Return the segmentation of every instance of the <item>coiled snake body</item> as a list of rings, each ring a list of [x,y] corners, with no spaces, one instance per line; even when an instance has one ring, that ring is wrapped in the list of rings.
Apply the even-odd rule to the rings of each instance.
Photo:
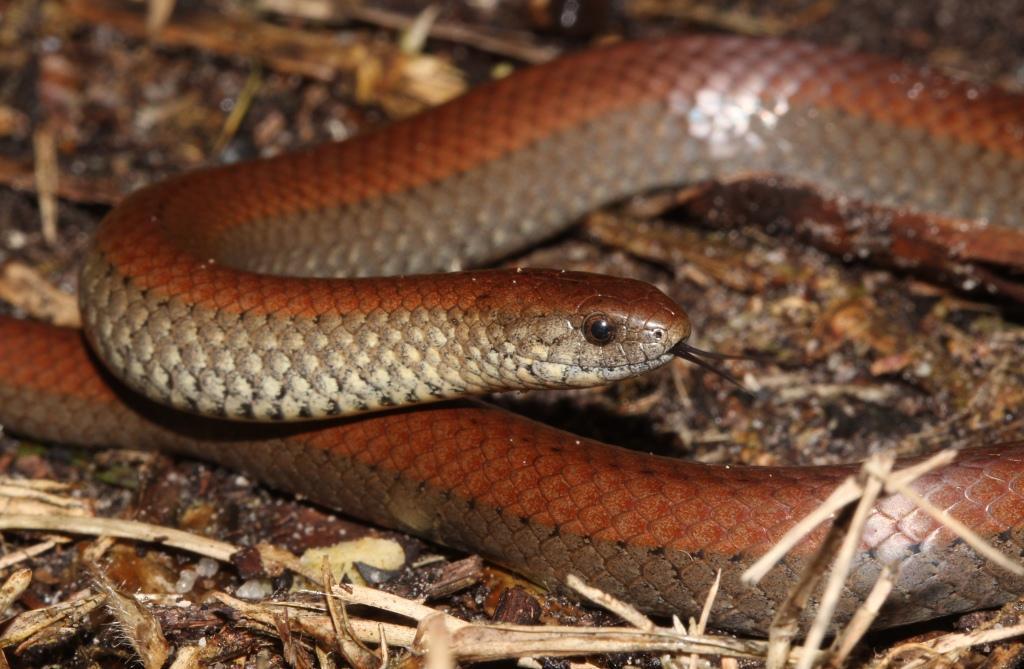
[[[152,401],[112,386],[96,368],[75,332],[0,319],[0,420],[10,429],[50,440],[164,449],[210,459],[362,518],[486,556],[552,586],[572,573],[651,612],[693,614],[720,568],[724,583],[711,620],[732,629],[762,632],[820,533],[799,547],[757,588],[740,585],[738,574],[850,472],[848,468],[722,468],[663,459],[584,440],[486,406],[466,403],[351,417],[333,423],[259,424],[188,418],[156,403],[221,418],[272,420],[323,418],[501,389],[593,385],[637,374],[665,363],[691,328],[684,312],[660,292],[636,281],[542,270],[430,274],[488,262],[551,234],[596,206],[654,187],[752,173],[780,175],[882,210],[909,212],[939,228],[980,222],[990,228],[1020,229],[1024,200],[1024,109],[1018,97],[956,83],[879,58],[785,42],[722,37],[689,37],[651,43],[622,44],[574,55],[477,90],[449,105],[355,139],[273,159],[186,174],[135,193],[106,216],[82,273],[81,300],[87,339],[110,373]],[[897,496],[878,503],[837,617],[847,617],[885,564],[898,568],[898,582],[879,624],[892,625],[1005,602],[1024,589],[1024,583],[987,563]],[[1024,555],[1023,446],[965,452],[954,464],[917,482],[916,489],[1014,556]],[[977,260],[999,264],[1004,248],[973,248]]]

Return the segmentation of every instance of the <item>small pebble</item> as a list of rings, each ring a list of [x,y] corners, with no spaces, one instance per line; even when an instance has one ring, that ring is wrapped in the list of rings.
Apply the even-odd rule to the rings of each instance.
[[[195,568],[198,575],[204,578],[212,578],[219,570],[219,564],[216,560],[206,557],[202,557],[197,563]]]
[[[243,583],[237,590],[235,594],[240,598],[251,600],[260,600],[269,597],[272,593],[272,586],[269,580],[265,579],[250,579]]]
[[[179,577],[174,587],[175,592],[179,594],[186,594],[192,590],[198,577],[198,573],[192,569],[183,569],[180,573]]]

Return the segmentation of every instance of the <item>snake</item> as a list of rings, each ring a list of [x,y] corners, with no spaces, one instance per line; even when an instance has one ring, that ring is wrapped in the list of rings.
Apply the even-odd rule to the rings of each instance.
[[[645,373],[687,352],[691,325],[686,311],[658,289],[639,281],[556,269],[486,268],[559,232],[597,207],[658,188],[762,174],[805,185],[881,220],[895,241],[909,229],[923,244],[932,230],[1021,233],[1024,199],[1024,106],[1020,97],[877,56],[783,40],[691,35],[594,47],[483,85],[445,105],[349,139],[270,158],[192,171],[137,190],[105,215],[83,264],[79,289],[84,331],[0,318],[0,423],[9,431],[55,442],[157,449],[213,461],[360,519],[482,556],[554,589],[571,574],[652,614],[695,615],[719,572],[722,579],[710,622],[725,629],[762,634],[822,538],[827,522],[799,544],[756,586],[741,582],[741,573],[852,472],[852,467],[736,467],[701,464],[626,450],[555,429],[470,398],[495,391],[594,386]],[[881,498],[872,510],[834,619],[848,620],[886,566],[896,573],[894,587],[875,624],[888,627],[1001,604],[1024,592],[1023,580],[993,565],[899,494]],[[964,449],[954,463],[917,479],[914,490],[1012,557],[1024,556],[1024,442]],[[1014,261],[1004,244],[969,245],[969,260],[996,266]]]

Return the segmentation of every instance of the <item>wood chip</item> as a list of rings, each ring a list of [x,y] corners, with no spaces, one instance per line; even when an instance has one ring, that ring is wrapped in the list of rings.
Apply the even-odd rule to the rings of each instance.
[[[35,319],[49,322],[62,327],[81,327],[81,322],[76,298],[52,285],[32,267],[17,261],[11,261],[0,266],[0,299],[8,302]]]

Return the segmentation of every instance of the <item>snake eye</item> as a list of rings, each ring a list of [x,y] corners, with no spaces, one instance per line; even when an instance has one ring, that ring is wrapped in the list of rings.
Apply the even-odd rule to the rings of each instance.
[[[598,346],[604,346],[612,341],[615,333],[615,329],[604,314],[597,313],[587,317],[583,325],[583,334],[587,341]]]

